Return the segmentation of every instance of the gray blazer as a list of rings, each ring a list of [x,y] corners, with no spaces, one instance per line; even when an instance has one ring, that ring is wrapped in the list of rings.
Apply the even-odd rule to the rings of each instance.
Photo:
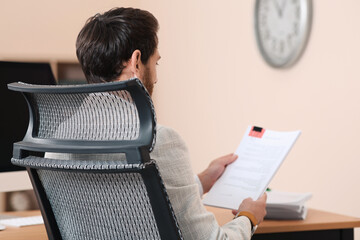
[[[182,232],[184,239],[188,240],[236,239],[247,240],[251,238],[251,225],[249,219],[243,216],[239,217],[220,227],[217,222],[213,214],[207,211],[202,203],[198,184],[194,178],[194,174],[191,167],[188,150],[184,142],[176,131],[172,129],[162,126],[158,126],[156,144],[153,151],[150,155],[157,163],[168,194]],[[47,153],[46,157],[66,160],[69,159],[90,159],[95,158],[95,155],[86,155]],[[106,155],[97,155],[96,159],[111,160],[123,160],[124,156],[120,154],[108,154]]]

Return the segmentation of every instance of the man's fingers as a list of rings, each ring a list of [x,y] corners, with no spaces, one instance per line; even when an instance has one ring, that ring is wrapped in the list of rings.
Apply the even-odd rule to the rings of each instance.
[[[266,202],[267,198],[267,194],[265,192],[258,200]]]
[[[230,164],[236,160],[238,156],[232,153],[230,154],[228,154],[218,158],[212,161],[210,165],[215,165],[213,164],[217,165],[226,166]]]
[[[229,154],[223,157],[223,162],[225,166],[230,164],[235,161],[238,157],[236,154],[230,153],[232,154]]]

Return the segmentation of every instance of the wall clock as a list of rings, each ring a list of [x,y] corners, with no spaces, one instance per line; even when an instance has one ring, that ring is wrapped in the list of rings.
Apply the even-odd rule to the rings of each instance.
[[[312,18],[312,0],[256,0],[255,9],[255,31],[258,47],[263,57],[267,63],[273,67],[280,68],[288,67],[295,63],[299,58],[304,50],[310,33]]]

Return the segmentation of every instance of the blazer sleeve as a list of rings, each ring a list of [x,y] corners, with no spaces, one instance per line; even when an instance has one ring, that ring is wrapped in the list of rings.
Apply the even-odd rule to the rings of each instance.
[[[161,126],[158,126],[157,141],[154,150],[150,155],[158,164],[160,173],[164,182],[172,205],[174,210],[181,230],[183,235],[184,239],[204,240],[221,239],[251,239],[251,225],[248,218],[241,216],[220,227],[212,213],[207,211],[202,203],[198,185],[195,181],[193,172],[190,163],[188,150],[184,142],[178,134],[172,129]]]

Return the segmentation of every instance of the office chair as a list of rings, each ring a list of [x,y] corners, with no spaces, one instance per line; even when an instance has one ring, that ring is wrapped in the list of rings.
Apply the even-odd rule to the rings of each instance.
[[[43,217],[49,239],[183,239],[178,224],[155,161],[150,159],[149,153],[153,149],[156,137],[156,120],[153,105],[150,97],[138,78],[126,81],[96,84],[45,86],[16,83],[9,84],[8,89],[22,92],[28,104],[30,112],[29,126],[23,141],[14,143],[12,163],[27,168]],[[48,152],[73,156],[82,156],[82,159],[64,160],[47,157]],[[104,155],[109,156],[109,160],[104,160]]]

